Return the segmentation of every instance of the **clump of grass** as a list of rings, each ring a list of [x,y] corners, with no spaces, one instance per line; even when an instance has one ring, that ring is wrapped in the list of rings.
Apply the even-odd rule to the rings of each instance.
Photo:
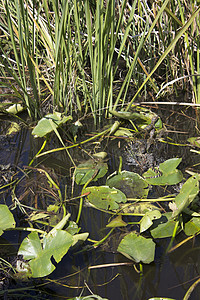
[[[51,110],[57,110],[68,114],[78,113],[83,115],[88,112],[92,112],[96,124],[102,121],[103,117],[109,117],[109,110],[125,107],[129,110],[138,95],[147,96],[149,91],[153,95],[157,94],[161,87],[166,83],[173,82],[171,92],[178,92],[177,87],[184,88],[188,87],[187,75],[197,75],[188,77],[194,93],[194,101],[198,102],[200,93],[199,84],[199,44],[198,40],[199,30],[199,22],[197,16],[199,11],[198,4],[181,1],[172,1],[166,0],[162,3],[155,3],[149,4],[145,1],[110,0],[104,1],[79,1],[75,0],[58,2],[45,0],[26,1],[18,0],[7,1],[0,0],[1,15],[0,19],[1,41],[0,69],[1,75],[4,79],[2,85],[9,83],[16,95],[25,105],[31,118],[36,119],[42,117],[44,104],[53,99]],[[135,95],[131,97],[130,92]]]

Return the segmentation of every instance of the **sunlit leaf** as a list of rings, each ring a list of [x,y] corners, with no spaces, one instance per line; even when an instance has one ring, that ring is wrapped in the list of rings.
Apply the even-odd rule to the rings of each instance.
[[[56,128],[62,124],[66,123],[67,121],[72,120],[72,116],[62,116],[62,114],[58,112],[54,112],[53,114],[49,114],[44,117],[41,119],[33,130],[32,133],[33,135],[38,137],[42,137],[53,131],[53,127],[51,124],[52,121],[55,128]]]
[[[107,180],[107,185],[111,186],[109,187],[114,187],[120,190],[124,193],[125,193],[127,197],[138,198],[147,198],[148,193],[149,191],[148,184],[139,174],[132,172],[126,171],[122,171],[120,174],[113,176]]]
[[[122,136],[132,137],[133,135],[133,133],[129,130],[126,128],[120,128],[113,134],[118,137],[120,136],[124,137]]]
[[[150,211],[145,214],[145,216],[141,219],[140,224],[140,233],[144,232],[145,231],[149,228],[150,228],[153,223],[153,220],[159,219],[161,216],[161,214],[159,210],[153,210],[155,211]]]
[[[16,114],[24,110],[24,107],[20,104],[14,104],[10,106],[8,106],[10,107],[6,109],[7,112],[12,114]]]
[[[138,263],[141,262],[146,263],[150,263],[154,261],[155,251],[155,244],[152,239],[148,238],[145,238],[141,236],[136,236],[138,235],[132,232],[128,234],[122,240],[119,245],[117,251],[121,253],[125,256],[132,260],[133,260]]]
[[[172,218],[172,212],[169,212],[162,214],[161,218],[154,221],[153,224],[153,229],[150,231],[153,238],[162,238],[171,237],[174,231],[175,225],[176,227],[176,223]],[[177,230],[178,233],[180,230],[180,225]]]
[[[190,236],[195,234],[200,231],[200,217],[193,217],[191,220],[184,224],[184,231],[186,235]]]
[[[82,194],[89,193],[87,196],[87,200],[91,206],[101,209],[110,210],[115,210],[119,208],[119,203],[123,202],[124,203],[127,201],[126,196],[121,191],[114,188],[111,188],[107,186],[91,186],[93,187],[88,187],[82,190]]]
[[[143,176],[149,184],[154,185],[174,185],[182,181],[183,177],[182,173],[180,170],[176,169],[177,167],[180,163],[182,159],[183,158],[173,158],[168,160],[167,160],[159,165],[159,167],[156,167],[155,170],[151,169],[151,168],[146,172],[143,175]]]
[[[10,211],[7,205],[0,204],[0,235],[2,235],[4,230],[11,228],[15,228],[15,224],[16,224],[12,213]]]
[[[33,278],[39,277],[43,277],[51,273],[55,268],[52,262],[51,258],[53,257],[57,264],[67,252],[69,248],[72,244],[74,240],[71,234],[63,230],[55,230],[53,235],[49,235],[44,236],[42,243],[39,238],[38,233],[34,232],[30,233],[23,241],[20,246],[18,253],[18,255],[23,255],[23,260],[29,260],[29,265],[31,269],[32,275]]]
[[[105,226],[108,227],[123,227],[127,226],[127,223],[122,220],[122,216],[120,215],[115,218],[110,221],[112,222],[110,222]]]
[[[84,185],[85,184],[91,179],[94,181],[95,181],[102,177],[106,174],[108,169],[108,165],[101,161],[89,160],[79,165],[78,165],[75,170],[75,182],[80,185]]]
[[[198,175],[193,175],[195,176],[191,176],[183,185],[179,193],[176,197],[174,201],[176,205],[177,209],[173,212],[173,217],[175,217],[179,215],[184,209],[188,207],[188,206],[194,199],[199,192],[199,184]]]

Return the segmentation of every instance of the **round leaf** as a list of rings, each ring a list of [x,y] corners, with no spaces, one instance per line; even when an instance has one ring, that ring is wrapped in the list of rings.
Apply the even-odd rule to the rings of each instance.
[[[110,210],[115,210],[119,208],[119,207],[118,203],[122,203],[121,202],[125,203],[127,200],[125,195],[121,191],[114,188],[111,188],[107,186],[91,186],[93,187],[88,187],[84,189],[83,188],[82,194],[89,193],[87,196],[87,199],[90,205],[97,208],[101,209]]]
[[[111,187],[114,187],[124,192],[127,197],[138,198],[147,198],[148,193],[149,191],[148,187],[148,183],[138,174],[133,172],[126,171],[122,171],[121,173],[112,177],[107,180],[107,185]]]
[[[125,256],[132,260],[136,261],[137,263],[141,262],[146,263],[150,263],[154,261],[155,249],[155,244],[152,239],[149,238],[147,239],[141,236],[137,236],[135,233],[131,232],[131,233],[125,236],[125,237],[120,243],[117,250]]]
[[[42,245],[37,233],[35,232],[30,233],[27,238],[24,239],[19,248],[18,255],[23,255],[24,260],[29,260],[29,264],[32,272],[32,277],[36,278],[37,277],[43,277],[51,273],[55,268],[51,261],[52,255],[57,264],[67,252],[69,248],[72,244],[74,240],[72,236],[68,232],[61,230],[56,230],[53,234],[47,235],[43,237],[43,243]]]

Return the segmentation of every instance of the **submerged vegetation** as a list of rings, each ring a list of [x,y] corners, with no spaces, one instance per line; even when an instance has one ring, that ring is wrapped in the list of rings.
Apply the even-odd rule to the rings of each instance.
[[[173,251],[198,235],[200,231],[199,186],[200,175],[197,169],[183,172],[177,168],[183,159],[176,157],[155,161],[151,152],[152,145],[161,142],[174,144],[172,140],[164,139],[162,135],[166,130],[164,122],[158,114],[142,106],[146,100],[155,104],[167,102],[164,98],[170,95],[178,95],[184,91],[190,93],[192,102],[184,104],[198,107],[200,103],[199,10],[198,1],[129,1],[125,0],[39,1],[0,0],[0,79],[1,97],[0,110],[3,117],[8,116],[16,121],[9,129],[9,134],[14,134],[26,125],[40,145],[28,162],[28,166],[11,170],[9,180],[4,175],[1,183],[0,226],[0,234],[12,230],[29,233],[21,239],[15,264],[0,258],[2,272],[17,280],[46,277],[54,271],[57,265],[68,252],[79,251],[88,252],[96,249],[113,237],[116,230],[126,229],[115,244],[115,251],[129,259],[137,272],[143,275],[143,265],[152,263],[155,259],[157,240],[171,238],[165,252]],[[141,172],[122,170],[122,156],[118,156],[118,169],[110,175],[107,159],[107,148],[109,141],[128,138],[135,146],[131,159],[133,165],[142,165]],[[82,229],[81,222],[85,209],[90,207],[103,214],[106,221],[106,233],[97,241]],[[43,167],[43,158],[65,151],[68,171],[64,181],[50,168]],[[89,115],[98,130],[88,138],[83,134]],[[176,147],[183,146],[200,147],[198,137],[189,137],[187,145],[182,145],[175,142]],[[155,187],[164,189],[161,197],[151,197],[151,192]],[[79,299],[104,299],[92,293],[86,283],[91,296],[80,295]],[[199,277],[186,293],[183,300],[187,300],[199,281]],[[182,232],[187,236],[173,247],[176,236]],[[84,153],[84,159],[76,160],[75,151]],[[17,291],[7,288],[5,292],[12,293]],[[198,109],[195,116],[198,130]],[[107,118],[109,125],[99,130],[104,125]],[[2,172],[8,167],[1,164]]]

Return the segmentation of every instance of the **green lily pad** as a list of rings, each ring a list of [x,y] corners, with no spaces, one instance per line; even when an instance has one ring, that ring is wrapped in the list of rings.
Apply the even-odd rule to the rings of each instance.
[[[182,181],[183,177],[183,175],[181,171],[175,168],[181,163],[182,158],[173,158],[168,160],[167,160],[159,165],[159,167],[156,167],[155,170],[151,169],[151,168],[146,172],[142,175],[146,180],[148,184],[153,185],[173,185],[177,184]]]
[[[0,204],[0,235],[2,235],[4,230],[11,228],[15,228],[16,223],[14,219],[13,215],[10,211],[7,205]]]
[[[54,112],[53,114],[48,114],[41,119],[35,127],[32,132],[33,135],[37,137],[42,137],[53,131],[53,127],[54,126],[56,128],[62,124],[66,123],[67,121],[72,120],[72,116],[62,116],[62,114],[58,112]],[[53,124],[53,126],[52,127],[52,122]]]
[[[195,234],[200,231],[200,217],[193,217],[189,222],[185,223],[184,230],[185,234],[188,236],[194,235]]]
[[[155,211],[150,211],[146,213],[144,217],[141,219],[140,224],[140,233],[144,232],[145,231],[151,227],[153,223],[153,219],[154,220],[161,218],[161,214],[159,210],[153,210]]]
[[[127,197],[138,198],[147,198],[148,193],[149,191],[148,184],[139,174],[132,172],[127,171],[123,171],[119,174],[111,177],[107,180],[107,185],[111,187],[114,187],[122,191]]]
[[[91,179],[94,181],[95,181],[102,177],[107,173],[108,169],[108,165],[105,163],[101,161],[97,161],[93,160],[90,159],[90,160],[78,165],[75,170],[75,182],[80,185],[84,185],[85,184]]]
[[[172,218],[172,212],[168,212],[163,214],[162,214],[161,218],[154,221],[153,225],[153,229],[150,231],[153,238],[162,238],[171,237],[174,231],[174,230],[176,223]],[[180,227],[179,225],[177,232],[181,231],[180,230]]]
[[[43,277],[49,275],[56,268],[51,261],[51,257],[53,257],[57,263],[61,261],[62,257],[66,254],[69,248],[72,244],[74,240],[71,234],[63,230],[55,230],[53,234],[47,235],[43,237],[43,242],[39,238],[38,233],[32,232],[24,239],[19,248],[18,255],[23,255],[23,259],[29,261],[28,263],[31,269],[32,274],[31,274],[33,278],[39,277]]]
[[[196,196],[199,192],[199,184],[198,175],[193,175],[184,183],[181,189],[179,194],[176,197],[174,201],[175,205],[176,203],[176,208],[173,212],[173,217],[175,217],[179,215],[184,209],[188,207],[190,203],[194,200]]]
[[[132,233],[127,234],[124,239],[123,238],[119,245],[117,251],[121,253],[125,256],[132,260],[133,260],[138,263],[140,262],[147,263],[147,264],[152,262],[153,260],[154,262],[155,250],[155,244],[152,239],[148,238],[145,238],[141,236],[137,236],[135,233],[131,232]]]
[[[100,209],[111,210],[115,210],[119,208],[119,203],[125,203],[127,200],[125,194],[121,192],[121,191],[114,188],[111,188],[107,186],[91,186],[93,187],[88,187],[82,190],[82,194],[89,193],[86,197],[86,198],[90,205],[96,208]]]

